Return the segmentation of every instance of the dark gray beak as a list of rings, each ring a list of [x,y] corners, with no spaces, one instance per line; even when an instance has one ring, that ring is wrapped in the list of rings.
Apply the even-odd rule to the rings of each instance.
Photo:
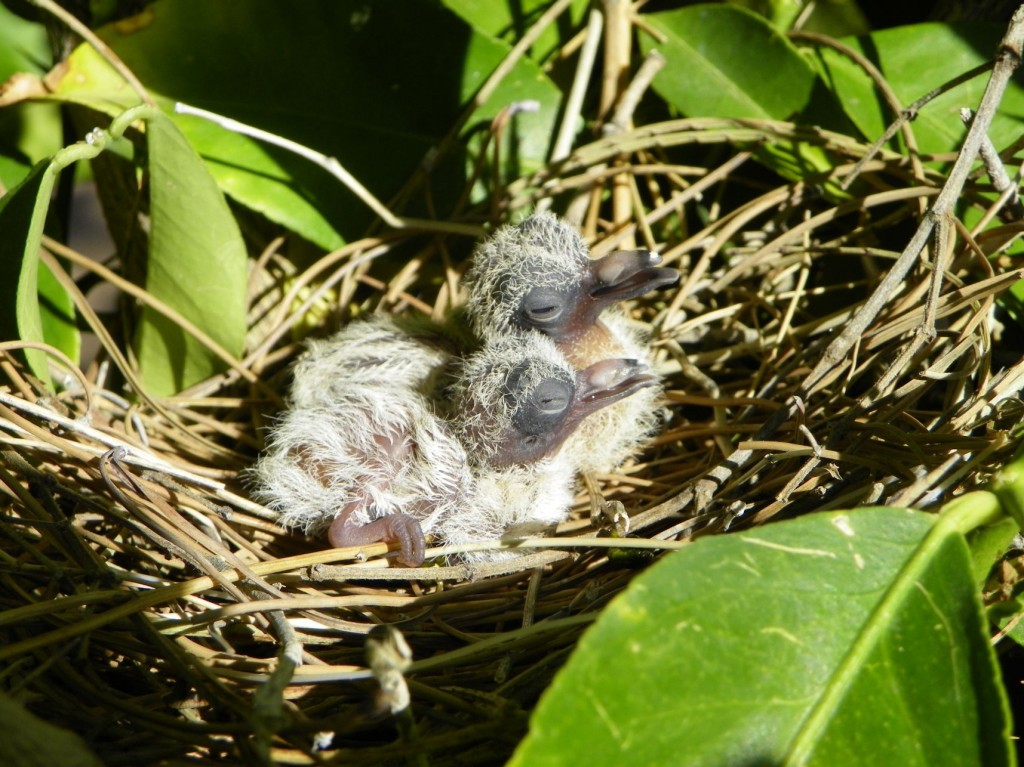
[[[576,423],[591,413],[631,395],[640,389],[655,385],[659,379],[647,366],[633,359],[611,359],[598,362],[577,373],[577,388],[573,411]]]
[[[614,302],[631,299],[655,290],[662,289],[676,284],[681,276],[676,269],[656,266],[662,261],[659,255],[647,250],[616,251],[589,263],[585,288],[589,296],[603,307]]]

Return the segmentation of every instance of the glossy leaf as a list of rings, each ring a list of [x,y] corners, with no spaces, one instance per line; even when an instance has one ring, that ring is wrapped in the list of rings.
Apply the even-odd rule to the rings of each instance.
[[[268,130],[335,157],[381,199],[389,199],[417,169],[430,149],[444,137],[478,88],[505,57],[510,47],[474,30],[451,13],[427,0],[393,3],[374,0],[356,5],[320,1],[286,6],[272,0],[250,0],[243,15],[230,5],[193,0],[156,3],[128,29],[122,23],[100,30],[103,36],[168,111],[172,101],[183,101]],[[367,208],[331,176],[308,161],[194,118],[173,118],[203,157],[225,193],[327,249],[359,235],[372,217]],[[523,171],[538,166],[546,157],[561,94],[536,64],[526,58],[515,65],[491,99],[467,121],[464,134],[478,134],[502,108],[515,101],[537,100],[540,112],[519,115],[505,137]],[[112,114],[135,102],[134,96],[93,53],[80,47],[58,85],[58,98],[88,103]],[[456,163],[434,171],[435,186],[449,179],[450,200],[461,187],[462,158]],[[506,171],[512,173],[512,152],[505,151]],[[443,207],[445,197],[436,191],[435,202]],[[302,40],[301,55],[296,55],[295,40]]]
[[[512,765],[767,765],[994,765],[1011,764],[1007,710],[981,614],[964,537],[948,525],[934,525],[934,514],[879,508],[815,515],[738,534],[705,538],[653,566],[606,609],[541,701]]]
[[[31,72],[42,75],[50,58],[50,50],[46,32],[43,26],[20,17],[0,3],[0,79],[5,79],[15,72]]]
[[[657,47],[666,58],[666,65],[653,81],[653,87],[669,104],[691,117],[706,116],[741,118],[789,119],[800,112],[808,102],[816,76],[811,66],[788,40],[762,18],[736,6],[703,4],[643,16],[645,22],[667,39],[660,45],[646,35],[640,39],[644,51]]]
[[[64,352],[72,362],[78,364],[81,350],[81,335],[77,325],[75,304],[69,293],[45,264],[40,263],[37,281],[40,311],[40,318],[43,337],[46,342]]]
[[[999,25],[930,23],[882,30],[869,36],[845,38],[842,42],[864,55],[879,69],[903,106],[907,106],[934,88],[972,68],[990,61],[1005,29]],[[861,68],[835,51],[821,50],[823,75],[839,98],[844,110],[866,139],[872,141],[881,136],[896,116],[880,96],[877,88]],[[966,131],[959,115],[960,107],[976,107],[987,84],[988,74],[983,74],[937,98],[922,109],[911,125],[920,150],[926,153],[950,152],[959,148]],[[988,133],[998,149],[1002,149],[1018,138],[1024,125],[1024,85],[1017,78],[1011,79]]]
[[[1006,553],[1019,531],[1017,523],[1011,518],[1007,517],[998,523],[980,528],[971,532],[967,537],[972,559],[972,569],[977,587],[979,591],[983,589],[994,564]]]
[[[20,214],[9,212],[2,217],[8,224],[0,225],[5,243],[0,243],[0,302],[3,306],[3,337],[46,342],[64,351],[73,361],[77,361],[80,348],[80,335],[74,322],[74,306],[69,295],[44,266],[37,266],[37,251],[29,251],[28,240],[13,233],[21,230],[27,238],[33,215],[24,208]],[[48,158],[60,149],[61,132],[59,111],[53,105],[24,103],[0,109],[0,185],[11,190],[28,177],[34,163]],[[17,73],[42,74],[50,57],[47,35],[42,26],[22,19],[0,4],[0,83]],[[44,216],[49,203],[38,199],[38,178],[19,193],[26,195],[23,204],[34,194]],[[33,370],[46,380],[44,358],[37,352],[30,352]],[[30,295],[33,269],[38,281],[39,297]],[[20,223],[11,220],[16,215],[28,215]]]
[[[828,2],[811,4],[786,0],[727,0],[732,4],[744,7],[769,20],[772,25],[782,33],[788,32],[799,18],[801,31],[812,31],[837,37],[842,35],[863,33],[869,29],[868,23],[855,0],[829,0]]]
[[[0,199],[0,278],[0,339],[45,342],[39,304],[38,288],[39,262],[38,255],[53,179],[48,163],[44,162],[36,165],[22,183]],[[46,357],[40,350],[30,349],[25,351],[27,360],[34,374],[49,385],[50,379]]]
[[[60,117],[54,105],[20,104],[0,109],[0,182],[7,188],[12,188],[25,178],[33,163],[51,155],[60,149]],[[16,73],[42,75],[50,58],[49,46],[46,33],[42,26],[22,19],[0,4],[0,84]]]
[[[164,114],[154,112],[147,122],[147,139],[151,229],[145,289],[154,297],[174,309],[234,356],[242,354],[246,327],[245,307],[247,254],[238,227],[221,192],[187,139]],[[147,307],[143,311],[134,342],[143,382],[150,393],[159,396],[171,395],[224,369],[224,363],[198,341],[167,318]]]

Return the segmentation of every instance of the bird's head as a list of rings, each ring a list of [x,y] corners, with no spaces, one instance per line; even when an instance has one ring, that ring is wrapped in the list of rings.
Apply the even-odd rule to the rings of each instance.
[[[471,460],[498,468],[530,464],[555,454],[584,418],[602,408],[656,383],[657,379],[644,364],[628,359],[604,360],[579,371],[573,369],[551,341],[536,333],[515,339],[506,339],[490,343],[467,361],[463,374],[455,388],[453,421]]]
[[[476,332],[482,339],[521,330],[537,330],[560,344],[571,343],[585,334],[595,325],[601,312],[610,305],[675,283],[680,276],[675,269],[658,267],[661,257],[647,250],[618,251],[598,259],[591,259],[585,242],[573,226],[549,213],[536,213],[517,225],[503,227],[478,247],[465,280],[469,287],[468,314]]]

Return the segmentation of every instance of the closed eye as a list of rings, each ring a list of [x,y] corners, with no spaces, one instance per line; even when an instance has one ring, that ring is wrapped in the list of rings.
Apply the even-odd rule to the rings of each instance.
[[[565,312],[567,305],[567,296],[560,292],[551,288],[543,287],[535,287],[527,293],[522,302],[521,307],[522,315],[528,324],[535,325],[540,325],[553,323],[559,320]]]
[[[550,320],[555,318],[562,312],[562,307],[554,305],[539,307],[530,307],[525,311],[533,318],[539,320]]]

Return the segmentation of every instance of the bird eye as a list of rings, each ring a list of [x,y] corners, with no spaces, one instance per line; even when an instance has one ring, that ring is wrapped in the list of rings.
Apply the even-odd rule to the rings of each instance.
[[[566,382],[552,378],[541,380],[534,391],[532,401],[539,412],[545,414],[559,414],[566,410],[569,406],[572,395]]]
[[[537,287],[529,291],[521,304],[522,312],[527,323],[533,326],[546,326],[556,321],[563,315],[566,305],[565,296],[550,288]]]
[[[503,395],[511,416],[512,424],[523,438],[540,436],[557,430],[565,418],[572,405],[575,392],[574,383],[557,377],[547,377],[532,385],[528,375],[531,364],[529,360],[516,365],[506,379]]]

